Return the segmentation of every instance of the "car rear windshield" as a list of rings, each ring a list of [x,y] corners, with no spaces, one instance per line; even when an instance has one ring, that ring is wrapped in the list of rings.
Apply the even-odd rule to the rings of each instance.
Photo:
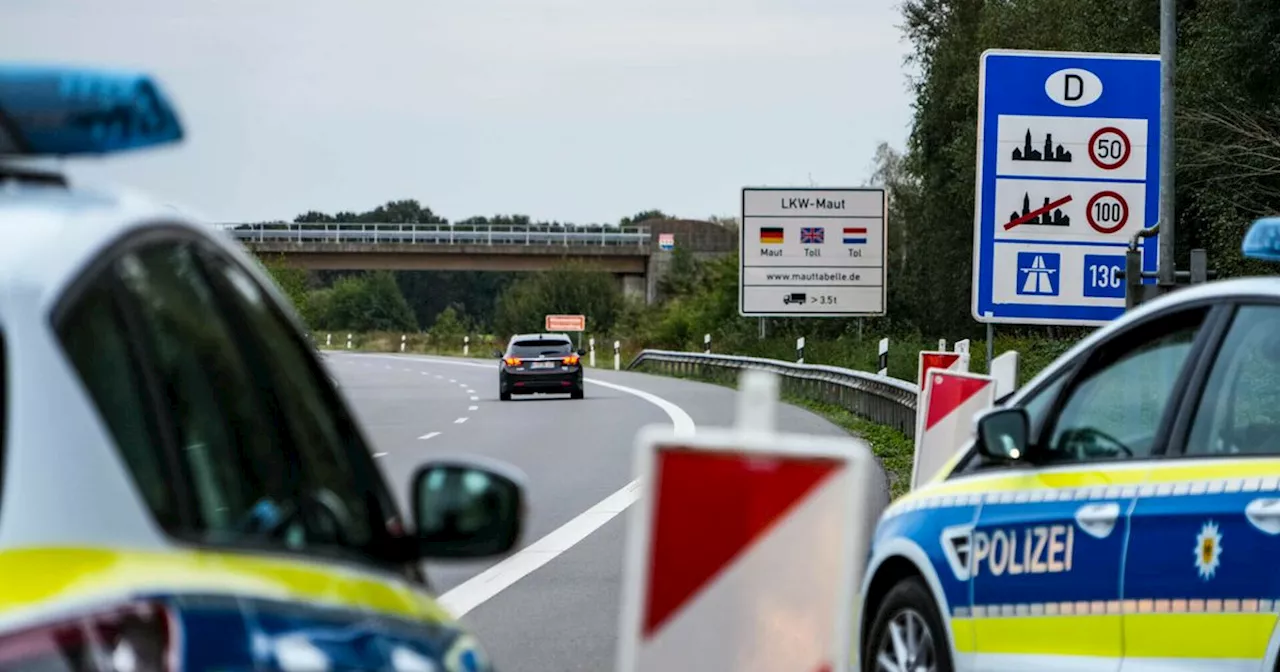
[[[570,342],[561,340],[523,340],[511,343],[508,350],[508,355],[519,357],[559,356],[572,354],[572,346]]]

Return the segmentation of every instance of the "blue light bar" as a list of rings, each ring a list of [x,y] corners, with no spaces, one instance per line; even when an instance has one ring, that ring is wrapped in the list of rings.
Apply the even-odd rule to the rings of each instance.
[[[1244,238],[1242,245],[1242,251],[1245,257],[1275,262],[1280,260],[1280,217],[1269,217],[1256,220]]]
[[[0,65],[0,155],[57,156],[111,153],[178,142],[183,138],[183,130],[175,111],[157,84],[143,73],[70,68]]]

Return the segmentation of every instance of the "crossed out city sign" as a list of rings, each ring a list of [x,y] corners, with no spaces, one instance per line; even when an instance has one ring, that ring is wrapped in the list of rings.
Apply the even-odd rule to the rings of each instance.
[[[981,323],[1102,325],[1123,313],[1125,305],[1125,250],[1133,235],[1157,222],[1160,97],[1159,57],[1147,55],[989,50],[981,58],[972,314]],[[1157,235],[1140,241],[1144,271],[1156,270]]]

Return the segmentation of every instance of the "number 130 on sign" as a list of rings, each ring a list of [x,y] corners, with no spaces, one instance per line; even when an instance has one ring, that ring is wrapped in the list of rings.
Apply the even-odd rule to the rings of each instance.
[[[1107,298],[1125,298],[1125,288],[1122,276],[1126,258],[1122,255],[1084,255],[1083,292],[1084,297]]]

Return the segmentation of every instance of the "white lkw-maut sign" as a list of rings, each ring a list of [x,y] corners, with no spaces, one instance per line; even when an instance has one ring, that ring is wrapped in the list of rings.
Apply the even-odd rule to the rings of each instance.
[[[847,316],[884,314],[886,303],[885,260],[886,252],[886,195],[881,188],[759,188],[742,189],[742,225],[740,229],[740,314],[744,316]]]

